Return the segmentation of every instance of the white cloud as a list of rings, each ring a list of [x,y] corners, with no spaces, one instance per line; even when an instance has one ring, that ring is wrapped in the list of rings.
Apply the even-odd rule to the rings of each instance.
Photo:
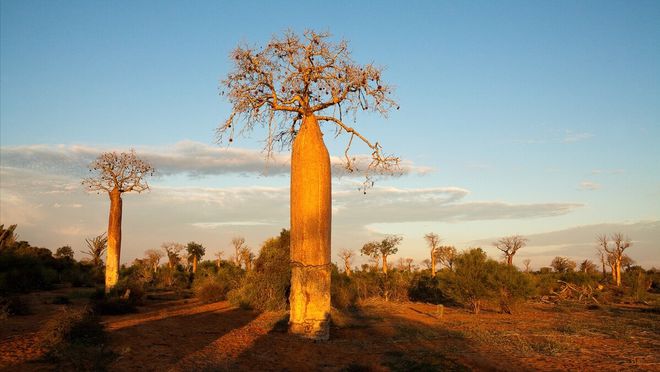
[[[589,181],[582,181],[579,185],[579,189],[582,190],[592,191],[597,190],[601,188],[601,185],[597,183]]]
[[[576,132],[569,130],[568,129],[565,133],[564,137],[562,140],[563,143],[571,143],[583,141],[591,138],[595,136],[594,135],[590,133],[584,132]]]
[[[138,155],[151,162],[159,174],[165,176],[183,174],[194,177],[229,174],[261,174],[267,176],[273,176],[289,173],[290,156],[284,153],[276,153],[267,159],[261,151],[241,148],[227,148],[191,141],[182,141],[173,145],[159,147],[141,146],[135,147]],[[38,170],[53,173],[67,174],[78,177],[86,174],[88,164],[103,151],[127,151],[125,148],[94,147],[78,145],[26,145],[0,148],[0,163],[4,167]],[[401,174],[416,174],[423,175],[433,171],[430,167],[420,166],[404,161],[401,166]],[[347,176],[342,157],[330,157],[334,176]],[[366,155],[356,155],[358,169],[366,169],[371,158]],[[48,192],[58,192],[58,190],[52,190]]]

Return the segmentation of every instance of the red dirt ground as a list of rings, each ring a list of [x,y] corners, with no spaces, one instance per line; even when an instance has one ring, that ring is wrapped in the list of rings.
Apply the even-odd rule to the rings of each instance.
[[[380,301],[366,302],[357,313],[335,315],[330,341],[317,343],[299,339],[286,333],[286,314],[281,312],[258,313],[233,307],[226,302],[202,304],[193,299],[150,301],[135,314],[102,317],[102,321],[109,336],[107,348],[113,355],[107,368],[112,371],[271,370],[309,371],[314,370],[384,371],[391,370],[595,370],[608,371],[637,370],[660,371],[660,315],[645,308],[620,306],[589,310],[582,305],[529,304],[513,315],[485,312],[477,316],[456,308],[445,308],[443,317],[438,316],[437,306],[417,303],[388,303]],[[34,310],[32,315],[11,317],[0,321],[0,370],[54,370],[56,366],[43,359],[38,332],[48,318],[56,315],[62,306],[81,306],[81,300],[69,305],[51,305],[52,299],[60,292],[43,292],[29,295]]]

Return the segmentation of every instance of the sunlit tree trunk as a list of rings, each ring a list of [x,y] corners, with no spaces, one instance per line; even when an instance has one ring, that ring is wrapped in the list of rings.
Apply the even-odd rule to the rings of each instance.
[[[382,270],[384,274],[387,274],[388,272],[388,266],[387,259],[387,255],[382,255],[383,263],[383,270]]]
[[[617,260],[615,266],[616,272],[615,279],[617,287],[620,287],[621,285],[621,259]]]
[[[431,269],[432,277],[435,277],[436,275],[436,253],[434,249],[433,248],[431,255]]]
[[[311,113],[303,118],[303,123],[293,143],[291,166],[291,253],[292,271],[290,301],[290,332],[311,339],[325,340],[329,339],[330,289],[331,204],[331,176],[329,156],[317,120]]]
[[[107,253],[105,277],[105,290],[107,294],[117,283],[119,275],[119,268],[121,244],[121,231],[122,209],[122,201],[120,189],[116,188],[109,193],[110,199],[110,209],[108,229]]]
[[[193,256],[193,266],[192,268],[193,274],[196,274],[198,262],[198,260],[197,256]]]
[[[509,255],[507,255],[507,263],[509,266],[513,265],[512,260],[513,262],[513,254]]]

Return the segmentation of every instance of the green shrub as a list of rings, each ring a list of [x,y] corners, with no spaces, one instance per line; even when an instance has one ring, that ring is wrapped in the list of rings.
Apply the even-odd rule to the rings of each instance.
[[[351,278],[344,273],[340,273],[335,265],[332,266],[331,287],[331,302],[333,307],[337,309],[344,310],[351,309],[355,307],[358,301],[358,297],[357,290]]]
[[[233,289],[237,286],[240,275],[240,270],[237,268],[232,269],[228,267],[221,267],[217,273],[206,273],[203,275],[198,275],[193,282],[193,290],[195,297],[206,303],[225,300],[229,291]]]
[[[254,262],[253,269],[245,274],[241,279],[238,287],[228,293],[228,299],[234,304],[246,308],[252,308],[260,310],[283,310],[288,306],[288,298],[290,287],[291,272],[290,265],[290,236],[288,230],[282,230],[278,237],[269,239],[263,244],[258,257]]]

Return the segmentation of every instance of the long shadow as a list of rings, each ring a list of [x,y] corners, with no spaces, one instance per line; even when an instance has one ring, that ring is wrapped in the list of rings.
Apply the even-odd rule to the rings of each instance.
[[[158,318],[109,331],[110,343],[111,348],[118,356],[110,366],[109,370],[125,371],[142,369],[166,371],[187,355],[204,348],[215,340],[234,329],[242,327],[251,322],[258,314],[254,312],[233,308],[189,314],[182,314]]]
[[[472,341],[459,332],[448,329],[441,321],[420,322],[402,316],[381,311],[375,314],[371,311],[357,312],[351,315],[351,320],[340,327],[335,325],[331,329],[331,340],[324,342],[314,342],[289,335],[286,331],[286,324],[284,320],[278,323],[271,332],[260,338],[222,369],[229,370],[313,370],[368,371],[372,370],[415,371],[512,370],[530,370],[516,361],[497,362],[477,349]]]

